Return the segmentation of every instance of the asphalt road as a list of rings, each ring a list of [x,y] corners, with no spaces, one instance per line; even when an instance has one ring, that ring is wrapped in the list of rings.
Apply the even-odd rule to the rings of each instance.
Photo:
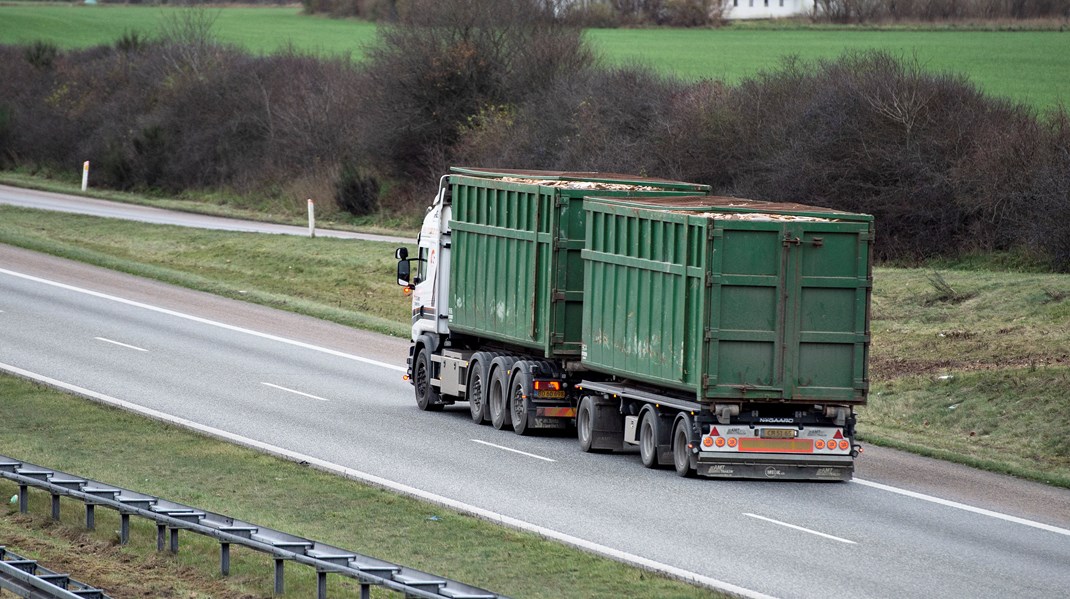
[[[435,495],[473,510],[542,527],[571,541],[642,558],[751,594],[784,597],[1066,597],[1070,588],[1070,492],[893,451],[867,447],[852,483],[800,483],[680,479],[670,470],[643,470],[635,454],[595,455],[581,453],[574,438],[526,437],[471,424],[464,403],[441,414],[419,412],[400,371],[407,350],[405,342],[282,312],[223,299],[0,245],[0,368],[25,371],[380,478],[383,484],[408,486],[410,492]]]
[[[258,222],[167,210],[146,206],[20,188],[0,185],[0,204],[55,211],[160,224],[228,231],[269,233],[308,236],[308,226],[304,227]],[[408,238],[316,228],[316,235],[322,237],[383,241],[398,244],[410,244],[414,241]]]

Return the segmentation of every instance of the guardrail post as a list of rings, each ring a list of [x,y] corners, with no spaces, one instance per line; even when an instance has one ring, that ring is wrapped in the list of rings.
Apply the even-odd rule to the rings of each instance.
[[[51,516],[54,521],[60,521],[60,495],[52,494],[51,499],[52,499],[51,508]]]
[[[19,511],[24,514],[28,513],[28,486],[24,484],[19,484]]]
[[[177,555],[179,546],[178,539],[179,528],[170,528],[170,552]]]
[[[86,513],[86,530],[95,530],[95,505],[88,503],[85,505]]]
[[[166,525],[157,523],[157,552],[163,552],[165,545],[165,541]]]
[[[327,572],[317,571],[317,599],[327,599]]]
[[[284,566],[285,560],[279,558],[275,558],[274,577],[274,595],[280,595],[284,594]]]
[[[371,585],[367,584],[361,584],[361,599],[370,599],[371,595]]]
[[[123,545],[127,544],[129,540],[129,531],[130,515],[124,513],[120,515],[121,522],[120,531],[120,544]]]
[[[222,542],[220,546],[221,576],[229,576],[230,570],[230,543]]]

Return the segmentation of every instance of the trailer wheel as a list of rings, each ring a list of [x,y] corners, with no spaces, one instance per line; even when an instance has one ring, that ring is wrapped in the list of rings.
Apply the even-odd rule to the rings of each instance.
[[[468,376],[466,383],[466,396],[469,402],[470,412],[473,421],[478,424],[482,424],[489,419],[489,413],[487,400],[489,388],[488,384],[489,364],[492,356],[483,352],[478,352],[469,359]]]
[[[673,459],[675,470],[678,476],[685,477],[691,477],[695,475],[695,471],[691,468],[691,460],[689,444],[690,440],[687,421],[685,418],[678,419],[674,428],[672,448]]]
[[[491,365],[489,379],[490,387],[488,397],[488,405],[492,424],[498,431],[512,425],[509,410],[509,385],[510,371],[517,358],[505,356],[494,359]]]
[[[513,431],[520,435],[525,435],[531,432],[528,423],[528,410],[532,384],[530,374],[526,371],[516,371],[512,378],[511,391],[509,401]],[[515,366],[513,370],[518,370]]]
[[[657,417],[651,410],[644,416],[640,425],[640,456],[643,466],[647,468],[656,468],[659,464],[658,457]]]
[[[439,393],[431,386],[431,367],[430,352],[427,347],[422,346],[414,363],[413,372],[413,382],[417,404],[420,410],[427,411],[440,411],[444,408]]]
[[[581,450],[588,453],[600,453],[604,451],[594,448],[594,403],[590,396],[586,396],[581,399],[576,419],[577,435]]]

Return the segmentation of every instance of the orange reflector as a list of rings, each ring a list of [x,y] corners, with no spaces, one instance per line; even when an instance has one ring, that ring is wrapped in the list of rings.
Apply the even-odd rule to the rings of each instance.
[[[715,441],[716,446],[719,447],[724,447],[725,445],[725,439],[722,437],[717,437]]]
[[[839,443],[839,449],[844,450],[848,450],[850,446],[850,445],[849,441],[845,440],[841,440]]]
[[[729,438],[727,442],[728,446],[731,447],[736,447],[737,443],[737,439],[735,438]]]
[[[820,450],[825,448],[825,444],[824,440],[819,439],[815,441],[815,447]]]
[[[713,438],[708,436],[702,439],[702,445],[707,448],[712,446],[713,444]]]
[[[833,437],[835,439],[843,439],[842,431],[841,430],[837,430]]]

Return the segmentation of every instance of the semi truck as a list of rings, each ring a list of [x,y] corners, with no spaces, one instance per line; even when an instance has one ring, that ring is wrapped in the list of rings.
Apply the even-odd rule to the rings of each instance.
[[[672,467],[679,476],[849,481],[860,449],[855,439],[856,411],[867,399],[873,217],[813,206],[713,196],[705,185],[623,174],[466,168],[455,167],[444,177],[422,224],[415,257],[405,248],[396,249],[398,282],[412,298],[412,333],[407,375],[420,410],[433,411],[466,401],[473,421],[524,435],[543,428],[573,431],[583,452],[636,451],[645,468]]]

